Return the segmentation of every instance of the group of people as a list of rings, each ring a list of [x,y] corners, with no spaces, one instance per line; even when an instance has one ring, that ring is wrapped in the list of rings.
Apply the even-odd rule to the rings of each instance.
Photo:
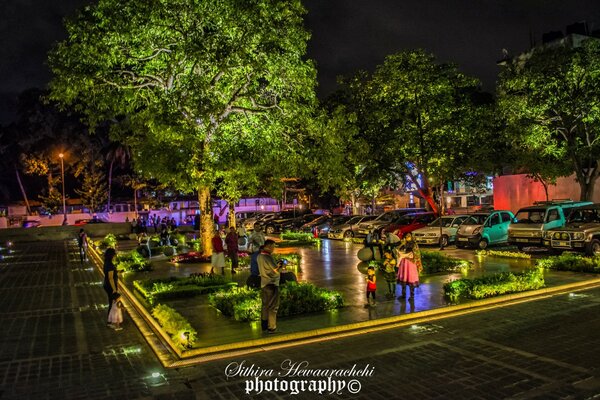
[[[155,233],[164,230],[162,229],[173,230],[177,228],[177,223],[175,218],[170,218],[166,216],[161,217],[155,214],[150,215],[152,216],[138,216],[137,218],[133,218],[131,222],[132,229],[132,233],[139,234],[148,232],[148,228],[151,227],[153,228]],[[129,222],[127,217],[126,222]]]
[[[407,295],[407,286],[409,291],[409,300],[414,300],[415,288],[419,286],[419,275],[422,270],[422,264],[420,251],[418,246],[411,233],[407,233],[403,239],[390,245],[389,243],[383,251],[383,269],[388,291],[385,296],[393,298],[396,296],[397,283],[401,285],[401,292],[400,299],[405,299]],[[377,304],[375,300],[377,285],[376,281],[375,268],[372,266],[368,266],[366,281],[367,282],[366,293],[367,301],[366,306],[373,306]]]

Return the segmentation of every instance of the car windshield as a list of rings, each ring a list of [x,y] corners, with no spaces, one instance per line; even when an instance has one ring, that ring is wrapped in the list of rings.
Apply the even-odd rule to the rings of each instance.
[[[595,209],[584,209],[582,210],[573,210],[569,216],[568,222],[573,223],[585,223],[600,222],[599,210]]]
[[[415,220],[415,216],[404,216],[397,219],[396,219],[395,223],[399,225],[409,225]]]
[[[442,217],[441,219],[441,223],[442,227],[449,227],[451,226],[454,219],[453,217]],[[440,225],[440,218],[437,218],[437,219],[430,223],[429,226],[434,226],[439,227]]]
[[[364,217],[362,216],[357,216],[353,217],[345,223],[351,225],[359,223]]]
[[[515,215],[516,220],[515,224],[524,223],[541,223],[548,222],[545,219],[546,209],[530,209],[528,210],[521,210]]]
[[[394,213],[390,212],[385,212],[387,213],[382,214],[374,220],[379,221],[392,222],[396,215]]]
[[[332,224],[338,225],[343,224],[350,220],[352,218],[349,216],[338,216],[333,218]]]
[[[488,217],[490,215],[484,214],[474,214],[469,216],[463,223],[465,225],[483,225]]]

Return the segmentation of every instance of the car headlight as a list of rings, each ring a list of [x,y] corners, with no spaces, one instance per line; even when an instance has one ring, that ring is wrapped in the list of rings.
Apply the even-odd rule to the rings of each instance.
[[[566,240],[570,239],[569,238],[569,234],[567,232],[563,232],[561,235],[561,239]]]
[[[434,233],[428,233],[428,236],[432,237],[436,237],[439,236],[439,233],[438,233],[432,232]]]
[[[475,235],[480,234],[482,231],[483,227],[478,227],[474,229],[472,233]]]
[[[585,234],[582,232],[577,232],[573,233],[573,239],[576,240],[583,240],[585,238]]]

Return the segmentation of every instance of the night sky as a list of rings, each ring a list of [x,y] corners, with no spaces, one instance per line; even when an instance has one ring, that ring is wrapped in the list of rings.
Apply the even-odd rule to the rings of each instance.
[[[303,0],[309,11],[306,23],[312,34],[308,56],[316,60],[319,74],[319,94],[322,98],[334,89],[336,76],[351,73],[359,69],[371,70],[384,59],[385,55],[407,49],[423,48],[435,54],[440,61],[457,63],[462,71],[481,80],[486,90],[493,90],[498,70],[496,63],[502,56],[502,48],[507,49],[511,55],[529,49],[531,36],[540,43],[542,33],[553,30],[565,30],[566,25],[586,20],[592,30],[600,29],[600,0],[336,0]],[[14,120],[14,102],[19,92],[30,87],[45,87],[50,75],[45,64],[46,54],[54,42],[64,39],[66,34],[62,26],[62,18],[73,13],[78,7],[93,2],[89,0],[1,0],[0,7],[0,120],[1,125]]]

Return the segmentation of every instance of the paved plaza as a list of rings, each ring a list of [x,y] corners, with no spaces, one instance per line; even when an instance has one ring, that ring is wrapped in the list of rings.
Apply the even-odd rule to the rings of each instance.
[[[310,369],[371,368],[372,376],[355,378],[359,385],[328,397],[361,399],[482,398],[594,398],[600,394],[600,338],[600,289],[561,295],[501,308],[394,329],[207,362],[193,367],[164,369],[130,318],[125,315],[124,331],[116,332],[105,326],[106,308],[100,273],[89,263],[80,265],[75,242],[71,241],[15,243],[12,254],[4,250],[0,268],[0,399],[88,399],[123,398],[172,399],[319,398],[318,394],[307,389],[294,396],[288,391],[246,392],[257,369],[280,371],[286,360],[296,363],[307,362]],[[226,376],[226,370],[242,363],[255,369],[249,376]],[[303,379],[289,377],[288,382]]]

